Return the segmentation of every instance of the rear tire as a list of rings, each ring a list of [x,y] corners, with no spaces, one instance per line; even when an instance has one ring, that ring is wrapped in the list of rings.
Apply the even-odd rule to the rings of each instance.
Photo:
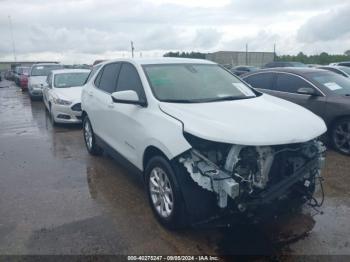
[[[334,148],[336,150],[341,153],[346,155],[350,155],[350,117],[346,117],[339,120],[334,124],[332,129],[331,130],[331,141]]]
[[[97,146],[95,135],[92,128],[90,120],[89,119],[87,115],[83,120],[83,132],[85,144],[88,152],[92,155],[101,155],[103,151],[101,147],[98,144]]]
[[[169,229],[177,229],[182,228],[188,225],[188,216],[185,207],[185,205],[179,184],[174,171],[168,160],[161,156],[153,156],[147,164],[145,171],[146,188],[150,205],[153,212],[157,220],[164,226]]]

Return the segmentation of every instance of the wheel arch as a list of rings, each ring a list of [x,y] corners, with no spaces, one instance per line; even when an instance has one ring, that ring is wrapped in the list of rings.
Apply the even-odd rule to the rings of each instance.
[[[340,115],[336,117],[330,121],[329,126],[329,132],[330,130],[329,134],[331,135],[333,129],[336,123],[341,120],[346,118],[350,118],[350,115],[348,114],[343,114],[345,115]]]
[[[82,120],[84,120],[84,119],[87,115],[86,110],[85,112],[83,109],[82,113],[81,117],[82,115]]]
[[[147,165],[147,164],[152,157],[157,156],[161,156],[168,160],[168,161],[170,160],[166,153],[165,153],[160,149],[152,144],[145,149],[142,160],[142,164],[143,170],[145,170]]]

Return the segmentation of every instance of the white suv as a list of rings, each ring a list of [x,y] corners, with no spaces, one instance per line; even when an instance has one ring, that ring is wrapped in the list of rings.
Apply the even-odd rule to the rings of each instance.
[[[324,148],[317,138],[327,130],[322,119],[298,105],[253,90],[239,79],[218,65],[209,61],[202,60],[171,58],[159,59],[121,59],[105,62],[94,68],[82,92],[83,130],[87,150],[92,154],[100,154],[103,149],[126,165],[144,176],[150,204],[157,219],[165,226],[174,228],[201,222],[208,218],[236,214],[258,217],[261,210],[268,211],[295,203],[299,206],[306,201],[312,201],[316,205],[320,204],[312,196],[319,181],[322,164]]]

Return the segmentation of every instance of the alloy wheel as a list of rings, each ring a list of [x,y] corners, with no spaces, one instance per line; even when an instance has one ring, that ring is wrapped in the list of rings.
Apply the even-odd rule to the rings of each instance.
[[[85,142],[89,150],[91,150],[92,146],[92,132],[91,127],[88,121],[85,121],[84,130],[84,132]]]
[[[168,177],[166,173],[163,169],[159,167],[154,167],[151,172],[149,179],[149,187],[152,203],[155,209],[160,216],[164,218],[168,218],[172,215],[174,204],[174,199],[172,187]]]
[[[350,122],[346,121],[348,122],[342,122],[338,124],[335,128],[333,135],[333,140],[336,147],[341,151],[347,154],[350,154]]]

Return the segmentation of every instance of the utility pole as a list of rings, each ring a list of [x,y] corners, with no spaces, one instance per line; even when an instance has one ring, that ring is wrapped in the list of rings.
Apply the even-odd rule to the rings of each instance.
[[[14,59],[15,63],[17,60],[16,55],[16,51],[14,38],[12,24],[11,16],[8,16],[9,19],[10,29],[12,41],[12,45],[13,51]]]
[[[132,58],[134,58],[134,45],[132,40],[131,42],[131,46]]]
[[[248,43],[246,43],[246,65],[248,65]]]
[[[276,59],[276,43],[274,43],[274,62]]]

